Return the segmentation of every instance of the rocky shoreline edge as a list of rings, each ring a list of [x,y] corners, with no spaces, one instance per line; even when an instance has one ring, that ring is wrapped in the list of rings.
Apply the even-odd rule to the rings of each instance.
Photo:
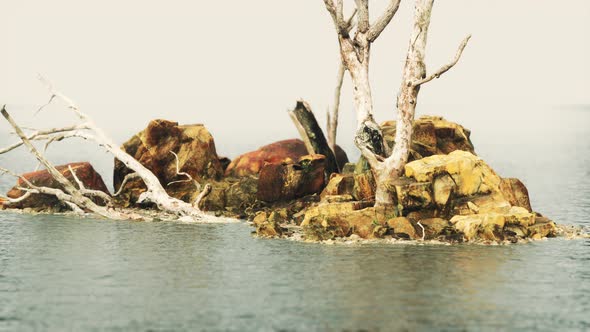
[[[492,244],[524,243],[549,237],[588,238],[588,231],[581,228],[560,226],[532,209],[527,188],[519,179],[501,177],[475,153],[468,129],[439,117],[426,116],[414,121],[414,131],[409,162],[405,167],[405,176],[386,184],[395,204],[388,206],[374,206],[375,186],[372,174],[363,158],[355,163],[349,163],[345,152],[338,147],[335,151],[340,172],[327,174],[325,156],[308,153],[304,143],[297,139],[275,142],[231,160],[218,156],[213,138],[203,125],[184,125],[164,120],[153,120],[146,128],[123,144],[122,149],[155,174],[170,196],[191,203],[205,190],[210,191],[199,203],[199,209],[217,217],[203,222],[234,222],[245,219],[254,227],[256,236],[328,244],[389,243],[451,244],[457,243]],[[165,215],[149,204],[142,203],[139,196],[147,189],[140,179],[129,179],[130,170],[115,159],[114,172],[114,193],[110,193],[99,174],[86,162],[73,163],[56,167],[67,178],[77,178],[86,188],[103,192],[111,197],[113,206],[142,215],[144,220],[174,220],[174,216]],[[12,201],[0,200],[0,209],[28,213],[67,213],[69,207],[50,195],[34,194],[18,201],[25,194],[17,188],[22,185],[20,178],[18,184],[6,194]],[[21,175],[35,185],[60,188],[46,170]],[[395,121],[388,121],[381,125],[387,144],[394,145]]]

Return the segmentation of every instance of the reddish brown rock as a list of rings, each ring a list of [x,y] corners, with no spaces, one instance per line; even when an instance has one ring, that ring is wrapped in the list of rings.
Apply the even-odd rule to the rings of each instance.
[[[196,180],[211,179],[215,180],[221,178],[223,174],[223,168],[216,151],[214,140],[212,136],[202,124],[188,125],[178,125],[178,123],[165,120],[152,120],[146,129],[140,132],[124,143],[122,147],[126,152],[139,161],[147,168],[155,174],[171,196],[182,199],[192,196],[195,189],[192,183],[184,182],[168,187],[169,182],[188,179],[186,177],[177,175],[175,156],[171,152],[178,154],[180,172],[187,172]],[[141,180],[134,180],[127,184],[120,196],[123,204],[131,204],[135,202],[141,193],[145,190],[145,186]],[[132,171],[115,159],[114,180],[114,188],[118,190],[125,176]]]
[[[303,141],[296,139],[290,139],[273,143],[262,147],[254,151],[246,153],[234,159],[228,166],[225,172],[225,176],[238,177],[259,174],[264,165],[268,163],[280,164],[281,163],[294,163],[302,157],[308,154]],[[337,146],[337,151],[336,156],[339,167],[343,167],[348,161],[346,154],[341,148]]]
[[[300,158],[297,163],[270,163],[265,165],[260,172],[258,183],[258,187],[257,196],[259,200],[268,202],[287,201],[296,198],[320,192],[323,188],[324,184],[325,158],[323,155],[308,155]]]
[[[60,172],[73,184],[77,186],[76,182],[69,170],[67,166],[71,166],[77,176],[87,189],[98,190],[110,194],[100,175],[95,170],[89,162],[78,162],[64,165],[56,166],[56,169]],[[12,208],[31,208],[39,210],[51,209],[57,211],[69,210],[70,209],[53,196],[41,194],[33,194],[28,198],[18,203],[9,205]],[[23,174],[22,176],[36,186],[63,189],[61,185],[51,176],[47,170],[42,170]],[[7,196],[11,198],[18,198],[26,193],[16,188],[19,187],[27,187],[23,180],[19,178],[16,186],[7,193]]]

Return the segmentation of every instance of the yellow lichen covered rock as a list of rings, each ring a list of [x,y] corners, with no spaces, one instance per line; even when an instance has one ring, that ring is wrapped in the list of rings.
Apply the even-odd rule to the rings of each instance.
[[[417,233],[413,225],[409,219],[405,217],[398,217],[387,220],[387,224],[394,234],[399,235],[403,235],[403,234],[407,235],[409,239],[419,239],[420,237]]]
[[[462,196],[469,196],[477,194],[485,194],[499,191],[499,186],[501,182],[501,178],[480,158],[468,152],[458,150],[446,155],[437,155],[425,158],[408,163],[405,168],[405,176],[414,179],[419,182],[432,182],[438,176],[446,174],[450,175],[456,184],[455,193]]]
[[[493,232],[500,233],[504,228],[506,219],[504,215],[495,213],[487,213],[485,214],[478,214],[463,216],[455,216],[449,221],[454,225],[455,229],[463,233],[466,240],[471,241],[480,238],[493,241],[503,240]]]
[[[306,240],[327,240],[339,237],[345,237],[354,234],[366,239],[381,238],[388,233],[389,229],[387,221],[394,213],[385,208],[373,207],[367,207],[358,209],[363,206],[349,203],[334,203],[332,204],[323,204],[309,209],[306,214],[304,220],[301,224]]]

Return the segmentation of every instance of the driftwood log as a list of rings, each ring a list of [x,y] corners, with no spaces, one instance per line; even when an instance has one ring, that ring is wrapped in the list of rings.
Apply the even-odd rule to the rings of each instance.
[[[309,105],[303,100],[297,101],[295,109],[288,112],[301,136],[309,154],[320,154],[326,156],[326,172],[328,176],[333,173],[339,173],[339,167],[335,155],[331,147],[329,146],[325,136],[316,119]]]

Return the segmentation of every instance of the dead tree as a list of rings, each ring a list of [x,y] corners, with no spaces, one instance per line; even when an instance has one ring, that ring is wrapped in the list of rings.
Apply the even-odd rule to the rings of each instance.
[[[23,143],[17,143],[0,150],[0,153],[6,153],[21,145],[25,145],[36,158],[48,171],[53,178],[62,186],[63,190],[51,188],[41,188],[34,186],[28,181],[20,176],[26,186],[19,188],[28,193],[43,193],[50,194],[67,203],[76,211],[88,211],[110,219],[137,219],[134,213],[124,213],[118,210],[96,204],[87,197],[95,193],[86,189],[78,182],[78,189],[50,163],[30,141],[35,140],[47,141],[46,146],[52,142],[75,137],[95,142],[104,148],[134,172],[132,176],[141,178],[146,185],[147,191],[141,194],[140,201],[153,203],[164,213],[176,216],[187,221],[198,220],[204,215],[197,207],[199,202],[197,201],[192,204],[169,196],[156,176],[138,161],[124,151],[113,141],[108,137],[102,129],[95,125],[88,115],[82,112],[74,102],[56,90],[46,81],[42,79],[47,85],[51,92],[49,102],[38,110],[39,112],[55,99],[61,99],[67,106],[80,119],[81,124],[68,127],[37,131],[27,136],[10,116],[3,106],[1,113],[13,128]],[[5,169],[0,169],[1,173],[10,173]],[[205,194],[199,195],[199,199],[204,198]]]
[[[343,19],[343,0],[324,0],[325,5],[336,27],[342,60],[352,80],[354,104],[357,116],[357,130],[355,136],[355,143],[370,165],[377,184],[375,201],[375,205],[390,205],[394,203],[387,187],[387,183],[401,175],[409,155],[412,132],[412,127],[419,90],[422,85],[442,75],[457,63],[470,37],[466,38],[461,44],[453,61],[432,74],[427,75],[424,61],[428,30],[434,0],[416,0],[413,29],[403,73],[402,82],[397,101],[397,129],[393,151],[384,140],[381,130],[373,118],[373,108],[369,75],[370,46],[390,22],[399,8],[400,0],[391,0],[383,14],[373,23],[369,24],[369,0],[355,0],[357,15],[357,26],[353,36],[348,21]]]

